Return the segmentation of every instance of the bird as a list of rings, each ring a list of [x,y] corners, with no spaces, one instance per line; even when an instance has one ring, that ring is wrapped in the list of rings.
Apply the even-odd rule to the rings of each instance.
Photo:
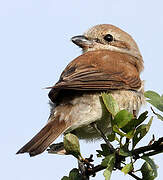
[[[101,94],[105,92],[112,95],[118,105],[120,110],[125,109],[132,113],[135,112],[137,115],[144,101],[144,87],[143,82],[139,76],[144,68],[143,63],[143,59],[139,49],[134,39],[127,33],[114,25],[108,24],[100,24],[94,26],[89,29],[82,35],[75,36],[71,38],[71,41],[80,48],[82,49],[82,54],[69,63],[61,74],[58,82],[54,85],[50,87],[49,97],[51,106],[51,112],[48,121],[44,127],[26,144],[17,152],[17,154],[24,153],[29,153],[30,156],[35,156],[45,151],[52,142],[62,134],[65,134],[70,132],[74,134],[80,139],[84,139],[89,141],[99,139],[100,136],[92,125],[93,122],[99,127],[104,134],[109,134],[112,128],[110,118],[102,107],[101,100]]]

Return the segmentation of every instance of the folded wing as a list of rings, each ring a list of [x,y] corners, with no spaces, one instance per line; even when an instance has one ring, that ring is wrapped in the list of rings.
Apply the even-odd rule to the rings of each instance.
[[[97,50],[99,51],[94,51],[86,53],[73,60],[65,69],[61,75],[59,80],[52,88],[49,94],[50,99],[54,102],[57,95],[60,90],[65,90],[90,91],[98,90],[102,91],[104,90],[123,89],[127,89],[136,90],[141,87],[141,81],[139,77],[139,71],[135,63],[134,57],[122,53],[114,52],[107,50]]]

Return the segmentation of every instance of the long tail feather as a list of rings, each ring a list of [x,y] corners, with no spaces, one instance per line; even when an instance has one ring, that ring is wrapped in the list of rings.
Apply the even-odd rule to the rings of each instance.
[[[65,122],[66,121],[62,121],[54,120],[56,121],[51,121],[41,129],[41,131],[37,134],[26,144],[15,154],[25,153],[29,153],[30,156],[34,156],[39,154],[43,152],[58,136],[66,130],[67,126]]]

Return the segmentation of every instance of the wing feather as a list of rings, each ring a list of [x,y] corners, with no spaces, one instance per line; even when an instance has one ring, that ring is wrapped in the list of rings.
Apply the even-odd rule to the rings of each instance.
[[[135,90],[141,87],[141,81],[139,75],[139,71],[134,63],[136,60],[132,56],[125,54],[111,51],[107,50],[100,50],[96,51],[88,52],[80,56],[72,61],[65,69],[61,75],[59,81],[53,86],[51,91],[49,94],[50,99],[55,99],[51,97],[56,95],[56,91],[57,93],[61,90],[68,89],[73,90],[84,91],[82,90],[88,91],[101,90],[101,91],[105,90],[120,89],[128,89]]]

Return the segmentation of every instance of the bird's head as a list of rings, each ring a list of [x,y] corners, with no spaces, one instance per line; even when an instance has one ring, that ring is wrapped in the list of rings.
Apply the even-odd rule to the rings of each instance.
[[[83,53],[90,51],[99,50],[107,50],[124,53],[128,54],[132,56],[141,61],[142,61],[142,57],[138,47],[136,43],[132,37],[130,35],[119,28],[115,26],[107,24],[99,24],[101,25],[97,25],[91,28],[86,32],[82,35],[72,37],[71,41],[83,49]]]

